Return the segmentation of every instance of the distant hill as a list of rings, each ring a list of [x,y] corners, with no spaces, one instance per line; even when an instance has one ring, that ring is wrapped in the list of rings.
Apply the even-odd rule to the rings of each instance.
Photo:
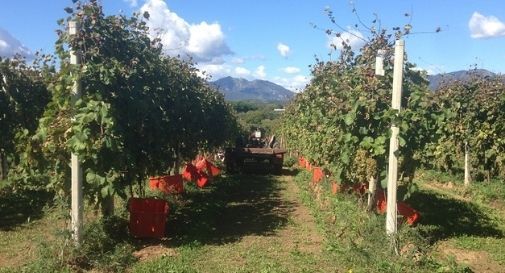
[[[447,73],[431,75],[428,75],[429,85],[430,90],[434,91],[438,89],[441,84],[456,81],[462,81],[464,82],[469,80],[473,75],[482,76],[497,76],[497,74],[484,69],[476,69],[474,70],[463,70]]]
[[[210,83],[225,95],[226,100],[234,101],[243,100],[255,100],[265,102],[284,102],[288,101],[295,96],[295,93],[281,86],[271,82],[263,80],[256,80],[250,81],[245,79],[229,77],[225,77]]]

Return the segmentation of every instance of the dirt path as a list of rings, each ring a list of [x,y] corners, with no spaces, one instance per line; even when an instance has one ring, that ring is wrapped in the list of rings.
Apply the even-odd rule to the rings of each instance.
[[[335,272],[323,251],[324,242],[309,211],[299,200],[299,189],[290,176],[271,177],[267,178],[258,176],[247,178],[243,176],[236,178],[241,180],[237,187],[232,187],[227,203],[215,212],[216,222],[205,220],[211,231],[198,239],[197,248],[193,245],[190,255],[186,244],[174,235],[160,250],[160,246],[150,246],[153,250],[151,254],[145,253],[147,249],[139,250],[143,258],[148,260],[155,259],[161,255],[172,256],[177,259],[181,266],[191,264],[191,268],[196,272]],[[190,238],[193,233],[189,232],[183,238]],[[213,210],[203,209],[206,213]]]

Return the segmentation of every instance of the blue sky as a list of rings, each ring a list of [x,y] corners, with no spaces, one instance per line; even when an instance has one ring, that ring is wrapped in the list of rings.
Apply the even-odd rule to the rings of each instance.
[[[303,88],[310,78],[309,65],[314,63],[314,55],[325,61],[336,56],[339,52],[330,52],[329,45],[334,38],[328,36],[321,30],[312,28],[311,23],[323,29],[333,27],[323,11],[328,7],[332,9],[339,25],[360,36],[367,37],[367,32],[363,27],[352,29],[358,18],[352,13],[352,4],[356,7],[358,14],[365,23],[371,22],[377,13],[383,27],[390,28],[411,22],[414,32],[431,32],[426,34],[417,34],[406,37],[406,49],[409,60],[430,73],[441,73],[470,68],[474,64],[481,68],[501,73],[505,73],[505,0],[423,0],[354,0],[353,4],[347,0],[236,0],[102,0],[106,13],[113,14],[147,10],[151,15],[149,23],[152,29],[151,35],[160,37],[164,44],[166,54],[192,56],[202,70],[206,70],[215,79],[228,75],[250,79],[266,79],[280,84],[292,90]],[[53,51],[55,38],[56,20],[65,16],[64,7],[72,5],[70,0],[19,0],[0,2],[0,56],[10,56],[15,52],[28,55],[40,49],[48,53]],[[349,34],[352,45],[358,50],[361,43]],[[433,33],[438,26],[443,30],[439,33]],[[412,17],[405,17],[404,13],[409,13]]]

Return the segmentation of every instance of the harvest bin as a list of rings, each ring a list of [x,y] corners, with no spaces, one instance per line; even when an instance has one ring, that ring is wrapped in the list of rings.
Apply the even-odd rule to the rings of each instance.
[[[166,221],[169,211],[168,203],[164,200],[149,198],[130,198],[128,207],[130,214],[129,228],[131,236],[139,238],[164,238]]]
[[[161,191],[167,194],[180,194],[184,192],[183,179],[182,175],[178,174],[180,175],[175,175],[169,176],[169,175],[157,177],[150,177],[149,181],[149,185],[151,189],[156,189]]]

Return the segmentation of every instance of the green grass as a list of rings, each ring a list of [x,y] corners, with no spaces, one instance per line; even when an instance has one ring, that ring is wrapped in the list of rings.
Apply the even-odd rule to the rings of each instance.
[[[476,199],[482,202],[489,203],[499,201],[505,209],[505,181],[492,180],[490,183],[484,182],[479,182],[473,183],[468,191],[471,197]]]
[[[477,181],[472,181],[469,187],[464,187],[463,182],[463,177],[440,172],[432,170],[421,170],[416,177],[417,182],[421,183],[438,184],[446,184],[451,183],[453,186],[445,189],[462,197],[471,199],[475,202],[479,202],[488,205],[495,204],[497,203],[502,209],[505,208],[505,181],[500,179],[493,179],[489,182]]]
[[[53,228],[58,221],[58,214],[53,211],[52,206],[52,195],[42,191],[23,191],[13,192],[7,187],[0,190],[0,262],[6,271],[8,267],[16,267],[27,263],[39,256],[38,246],[38,242],[46,241],[53,236]]]
[[[167,256],[159,258],[155,260],[137,264],[132,268],[132,272],[137,273],[163,272],[186,273],[209,272],[226,272],[249,273],[263,272],[266,273],[289,273],[284,264],[277,260],[273,259],[266,253],[255,248],[245,249],[240,250],[244,260],[240,265],[234,264],[232,257],[220,256],[222,250],[216,252],[215,249],[210,249],[208,246],[198,245],[188,245],[178,248],[178,256]],[[219,257],[209,257],[205,254],[210,251]],[[236,250],[232,245],[226,252]],[[215,258],[220,258],[220,261],[216,261]],[[314,272],[312,271],[298,271],[301,272]]]
[[[462,177],[455,176],[430,170],[423,170],[417,175],[416,182],[424,189],[413,194],[411,201],[422,214],[421,222],[425,227],[425,236],[429,237],[433,244],[442,241],[450,246],[458,249],[483,252],[487,254],[492,261],[505,266],[505,255],[503,250],[505,230],[505,184],[499,180],[493,180],[489,182],[472,182],[471,187],[464,187]]]
[[[167,232],[172,246],[181,246],[197,242],[201,244],[217,244],[232,243],[247,235],[265,235],[272,234],[277,229],[285,225],[287,221],[287,215],[274,213],[273,208],[282,205],[283,200],[274,197],[279,194],[279,189],[274,176],[256,176],[240,175],[238,176],[224,177],[204,189],[198,189],[191,184],[188,185],[185,195],[181,197],[179,202],[171,202],[173,208],[167,224]]]
[[[326,248],[328,251],[332,252],[334,257],[350,271],[355,272],[385,272],[400,272],[402,268],[395,268],[385,260],[381,260],[380,253],[391,254],[391,252],[388,248],[388,242],[384,230],[384,223],[379,216],[369,215],[364,211],[364,207],[359,206],[359,200],[353,196],[343,194],[335,196],[330,196],[326,194],[327,190],[323,191],[323,197],[321,202],[316,201],[308,182],[311,179],[309,173],[303,173],[295,178],[299,186],[302,190],[302,201],[309,207],[316,218],[319,228],[324,232],[327,239]]]
[[[307,249],[306,244],[311,241],[314,231],[307,227],[310,223],[302,222],[292,215],[295,206],[292,202],[297,199],[295,185],[284,177],[245,175],[237,175],[224,178],[208,189],[195,191],[189,189],[182,203],[179,202],[177,211],[168,222],[169,230],[169,240],[164,244],[175,248],[175,255],[158,258],[154,260],[135,264],[132,269],[133,272],[167,272],[237,272],[243,273],[270,272],[330,272],[338,268],[338,264],[328,259],[327,255]]]
[[[505,238],[501,237],[490,237],[468,236],[464,236],[457,238],[454,243],[455,246],[465,249],[477,251],[483,251],[489,254],[491,258],[500,264],[505,266],[505,251],[502,249],[505,245]]]
[[[43,216],[45,207],[50,206],[53,196],[52,194],[42,191],[28,191],[14,192],[7,188],[0,189],[0,230],[4,231],[13,229],[20,225],[39,219]]]
[[[127,242],[126,221],[117,217],[111,221],[97,221],[91,210],[86,216],[84,238],[81,249],[75,248],[71,242],[68,231],[69,221],[69,211],[65,201],[58,199],[53,199],[53,195],[42,191],[26,191],[14,192],[4,188],[0,194],[1,221],[0,228],[0,272],[69,272],[73,269],[84,268],[95,268],[109,272],[122,272],[133,260],[131,255],[133,251],[133,246]]]
[[[168,256],[164,256],[160,258],[150,261],[134,265],[131,271],[135,273],[149,273],[153,272],[180,273],[194,273],[198,272],[192,265],[194,260],[197,259],[202,250],[201,251],[201,246],[195,245],[193,246],[189,245],[184,247],[179,248],[179,253],[176,257]]]
[[[421,223],[426,231],[424,234],[432,243],[450,238],[464,236],[473,236],[490,237],[503,236],[503,231],[500,226],[502,221],[488,209],[471,202],[455,199],[439,193],[427,190],[421,190],[412,194],[412,196],[409,200],[421,214]]]
[[[316,217],[320,229],[324,231],[326,239],[326,248],[333,254],[332,258],[349,270],[355,272],[467,272],[467,268],[450,262],[436,259],[431,255],[432,246],[425,236],[427,230],[425,225],[419,225],[417,227],[399,226],[399,244],[400,256],[394,255],[391,249],[390,241],[385,232],[385,216],[366,213],[364,201],[356,196],[346,193],[333,196],[329,194],[329,185],[323,183],[323,189],[318,202],[314,197],[314,193],[309,185],[310,173],[303,172],[295,178],[302,191],[302,199]]]
[[[198,189],[192,184],[187,184],[186,191],[182,196],[168,198],[170,203],[170,215],[167,224],[167,240],[159,241],[148,241],[129,239],[126,233],[126,223],[121,218],[117,218],[111,223],[87,221],[83,244],[78,250],[69,245],[68,234],[56,235],[58,231],[64,230],[65,220],[57,219],[60,213],[42,209],[46,199],[37,194],[19,195],[5,192],[0,201],[0,205],[12,214],[2,216],[6,221],[2,222],[5,231],[0,230],[2,238],[9,239],[0,241],[0,255],[12,255],[12,259],[23,258],[2,270],[8,272],[52,272],[54,268],[60,268],[61,273],[72,269],[97,270],[107,272],[122,272],[136,261],[132,256],[133,251],[150,244],[163,244],[185,254],[177,257],[165,257],[147,264],[140,263],[132,268],[137,270],[150,272],[148,268],[175,268],[179,271],[191,272],[191,265],[210,249],[219,249],[213,252],[222,259],[213,261],[217,265],[229,257],[229,251],[237,250],[239,254],[251,250],[244,246],[233,246],[246,236],[270,236],[288,223],[289,204],[285,204],[279,195],[280,189],[275,176],[245,176],[223,177],[204,189]],[[19,254],[28,247],[33,254],[28,256]],[[263,266],[272,269],[264,272],[271,272],[276,265],[271,262]],[[235,270],[234,264],[224,269]],[[199,271],[207,265],[200,264]],[[51,242],[47,244],[38,243],[45,241]],[[33,219],[31,223],[27,223],[27,219]],[[51,228],[56,223],[61,226]],[[286,209],[276,210],[278,206]],[[41,254],[50,254],[48,258]],[[224,245],[232,247],[220,248]],[[192,262],[186,262],[193,257]],[[166,262],[172,265],[167,267]]]
[[[65,229],[66,212],[51,206],[51,196],[30,192],[15,194],[4,190],[0,196],[0,207],[10,213],[0,216],[7,220],[0,227],[0,256],[12,261],[11,266],[0,269],[0,273],[15,272],[69,272],[79,270],[92,270],[101,272],[259,272],[470,272],[466,266],[458,264],[454,257],[447,257],[435,251],[441,243],[463,250],[485,251],[496,262],[505,265],[505,255],[503,251],[505,224],[501,214],[477,200],[455,198],[456,192],[439,192],[423,188],[412,194],[407,201],[421,213],[421,222],[415,227],[401,226],[399,234],[400,257],[392,254],[389,240],[385,233],[385,216],[365,212],[364,200],[350,194],[331,195],[328,184],[324,183],[318,196],[309,184],[312,176],[307,172],[289,171],[295,177],[285,176],[234,175],[221,177],[205,189],[199,189],[189,183],[183,196],[169,197],[170,211],[166,232],[168,238],[161,240],[144,240],[132,239],[127,236],[124,206],[119,206],[117,213],[123,217],[107,221],[87,221],[86,241],[79,250],[69,246],[68,234],[56,234]],[[134,251],[149,246],[161,246],[170,251],[163,255],[159,253],[145,261],[139,261],[132,255]],[[300,203],[304,204],[305,213],[300,208]]]
[[[126,236],[126,227],[122,219],[117,218],[86,223],[82,242],[80,247],[75,247],[69,237],[68,231],[65,231],[66,227],[59,219],[55,219],[56,212],[52,212],[40,221],[33,223],[33,226],[28,226],[14,231],[10,231],[10,235],[23,235],[27,232],[32,233],[34,237],[19,238],[18,241],[11,241],[7,244],[0,247],[3,252],[8,253],[9,248],[14,259],[19,259],[20,261],[4,268],[2,272],[66,272],[95,269],[101,272],[122,272],[137,259],[132,255],[134,250],[133,246]],[[12,250],[19,244],[23,246],[29,244],[28,248],[34,252],[30,255]]]

